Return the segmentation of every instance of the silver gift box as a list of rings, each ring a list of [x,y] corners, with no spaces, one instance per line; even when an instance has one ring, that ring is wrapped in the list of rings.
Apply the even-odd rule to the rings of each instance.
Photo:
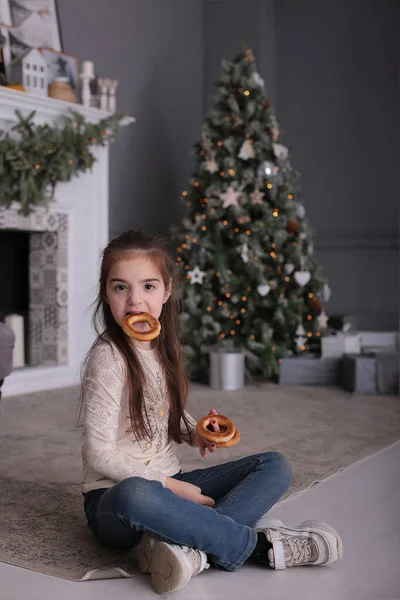
[[[243,353],[239,351],[216,350],[210,352],[210,387],[214,389],[225,390],[237,390],[244,387],[245,373],[245,358]]]

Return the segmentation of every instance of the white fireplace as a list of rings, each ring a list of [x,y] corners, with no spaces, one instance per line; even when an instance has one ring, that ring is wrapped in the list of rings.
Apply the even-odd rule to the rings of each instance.
[[[95,146],[94,153],[97,159],[92,170],[58,186],[55,192],[55,200],[48,209],[38,209],[28,217],[22,217],[17,203],[8,209],[0,209],[0,230],[19,230],[48,236],[47,242],[50,247],[46,253],[51,254],[51,243],[55,245],[57,258],[52,260],[49,255],[48,279],[55,279],[54,297],[49,289],[43,289],[47,300],[43,300],[43,294],[36,294],[40,301],[31,298],[32,318],[37,320],[37,329],[42,331],[45,326],[43,312],[47,310],[50,317],[45,322],[52,321],[47,333],[33,342],[31,351],[44,357],[41,365],[15,369],[6,379],[2,387],[4,397],[77,384],[79,380],[81,363],[94,339],[94,333],[91,326],[91,306],[96,294],[101,251],[108,242],[108,192],[109,148]],[[34,123],[62,123],[62,117],[70,107],[79,111],[88,121],[97,122],[109,114],[102,111],[0,87],[0,130],[8,130],[17,122],[16,109],[26,116],[35,109]],[[44,270],[42,264],[36,264],[36,270],[30,267],[30,277],[33,290],[40,288],[40,277]],[[37,345],[42,337],[47,344]],[[34,243],[41,244],[39,235]]]

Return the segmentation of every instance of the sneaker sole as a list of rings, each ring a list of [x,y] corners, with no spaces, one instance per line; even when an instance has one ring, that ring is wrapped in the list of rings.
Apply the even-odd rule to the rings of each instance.
[[[306,520],[300,524],[299,529],[309,532],[313,529],[317,528],[334,537],[336,542],[336,554],[329,557],[327,564],[343,559],[343,543],[341,538],[337,531],[332,526],[325,522],[314,520]],[[272,518],[263,518],[258,522],[257,530],[262,527],[262,528],[281,529],[288,531],[293,531],[291,527],[286,527],[281,520]],[[324,566],[322,565],[314,565],[310,564],[310,566]]]
[[[138,564],[139,568],[142,573],[150,573],[152,585],[155,591],[159,594],[167,593],[183,588],[190,581],[192,573],[190,567],[181,556],[179,556],[169,544],[161,541],[155,541],[146,536],[141,545],[138,556]]]

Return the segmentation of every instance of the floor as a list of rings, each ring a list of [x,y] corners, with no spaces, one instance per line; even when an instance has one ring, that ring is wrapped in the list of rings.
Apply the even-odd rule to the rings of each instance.
[[[343,539],[345,554],[343,561],[326,568],[296,568],[278,572],[246,565],[234,573],[209,570],[194,578],[186,588],[169,595],[170,600],[229,600],[265,598],[269,600],[290,600],[298,597],[307,600],[395,600],[400,598],[400,572],[399,568],[400,546],[400,442],[354,464],[320,483],[283,501],[274,507],[270,514],[294,525],[305,519],[324,519],[339,529]],[[0,563],[0,600],[70,600],[107,600],[111,597],[115,600],[148,599],[157,597],[151,587],[149,577],[141,574],[138,578],[82,582],[77,583]]]

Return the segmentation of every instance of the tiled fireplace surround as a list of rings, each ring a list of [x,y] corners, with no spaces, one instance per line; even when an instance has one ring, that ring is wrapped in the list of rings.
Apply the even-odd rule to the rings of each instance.
[[[8,209],[0,208],[0,230],[21,230],[30,232],[30,306],[29,327],[32,338],[29,349],[32,361],[38,365],[14,370],[6,379],[3,385],[3,397],[72,385],[79,381],[80,366],[94,338],[90,321],[91,315],[90,306],[95,297],[101,251],[108,242],[108,189],[109,149],[105,147],[95,147],[96,163],[91,171],[57,186],[55,200],[48,209],[36,209],[29,217],[23,217],[19,212],[17,203]],[[44,98],[0,87],[0,130],[8,130],[17,122],[16,109],[26,116],[35,109],[34,122],[39,123],[62,124],[62,116],[71,108],[78,111],[89,121],[95,122],[108,115],[100,110],[71,104],[49,98]]]
[[[29,238],[29,280],[25,284],[29,286],[28,339],[28,346],[29,364],[34,366],[41,365],[63,365],[68,364],[68,232],[68,214],[54,211],[44,212],[36,212],[26,217],[20,214],[16,208],[0,209],[0,236],[2,230],[19,230],[30,233]]]

